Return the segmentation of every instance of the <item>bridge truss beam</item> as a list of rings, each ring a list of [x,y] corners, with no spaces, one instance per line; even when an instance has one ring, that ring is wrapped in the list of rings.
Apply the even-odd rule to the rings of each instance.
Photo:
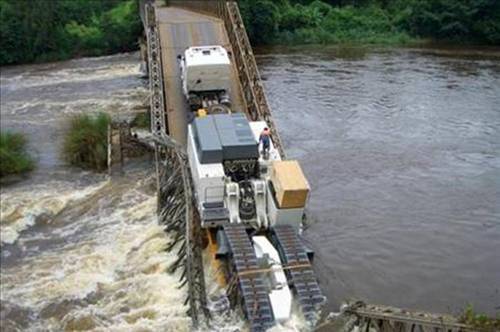
[[[456,317],[449,315],[444,315],[412,310],[408,310],[387,306],[366,304],[358,300],[357,302],[345,304],[342,308],[343,315],[349,318],[344,327],[345,332],[357,331],[390,332],[473,332],[478,330],[465,324],[460,323]]]

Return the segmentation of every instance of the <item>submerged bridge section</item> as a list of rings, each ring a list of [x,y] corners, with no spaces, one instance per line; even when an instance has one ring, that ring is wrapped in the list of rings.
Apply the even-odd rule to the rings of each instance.
[[[352,332],[370,331],[379,332],[481,332],[476,328],[461,323],[455,316],[430,313],[413,310],[406,310],[389,306],[375,305],[370,305],[360,301],[343,305],[341,316],[343,315],[342,326],[333,330],[333,331]],[[330,327],[323,331],[332,331]]]
[[[141,0],[141,17],[144,25],[143,54],[148,69],[150,86],[151,130],[155,147],[158,193],[158,213],[160,221],[173,238],[167,250],[176,250],[179,258],[171,267],[171,271],[182,270],[180,283],[188,287],[188,297],[185,302],[195,328],[202,322],[209,324],[210,315],[208,311],[202,257],[202,229],[192,193],[193,187],[185,149],[188,120],[187,116],[189,107],[182,93],[178,56],[191,46],[222,45],[230,52],[232,62],[231,81],[231,97],[233,111],[245,113],[250,120],[265,120],[270,128],[273,141],[284,160],[285,152],[272,118],[254,57],[236,1],[211,0]],[[342,315],[347,318],[345,326],[340,331],[434,331],[453,332],[474,330],[449,317],[445,320],[430,314],[410,313],[406,311],[385,307],[361,305],[357,304],[344,308]],[[319,290],[308,286],[302,291],[303,305],[314,304]],[[267,326],[267,320],[252,316],[254,323],[261,326]],[[304,278],[305,272],[293,272],[296,278]],[[262,307],[262,317],[267,319],[267,311]],[[258,303],[260,298],[245,300]]]

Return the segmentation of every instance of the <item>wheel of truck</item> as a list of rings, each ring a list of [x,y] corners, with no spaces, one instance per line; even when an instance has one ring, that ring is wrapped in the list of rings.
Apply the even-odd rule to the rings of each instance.
[[[208,114],[226,114],[231,113],[231,111],[229,107],[225,105],[220,104],[216,104],[208,107]]]
[[[194,94],[189,94],[188,99],[188,103],[192,111],[195,111],[202,107],[202,101],[200,97],[198,95]]]

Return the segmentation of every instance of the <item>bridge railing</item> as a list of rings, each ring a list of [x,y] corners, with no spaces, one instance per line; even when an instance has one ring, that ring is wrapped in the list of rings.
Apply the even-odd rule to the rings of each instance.
[[[148,26],[146,14],[146,8],[148,5],[152,6],[154,2],[154,0],[139,0],[139,12],[141,20],[143,24],[144,29],[146,30]]]
[[[455,316],[430,313],[413,310],[406,310],[387,306],[377,305],[370,305],[359,301],[352,303],[346,304],[342,306],[342,315],[350,316],[351,319],[344,326],[343,331],[349,332],[354,331],[402,332],[410,331],[429,332],[479,332],[479,330],[462,323]]]
[[[275,126],[267,100],[255,59],[248,37],[237,3],[234,1],[212,0],[169,0],[167,5],[183,8],[217,17],[223,20],[233,52],[233,56],[237,69],[245,103],[247,113],[252,120],[265,120],[268,124],[275,147],[277,148],[282,158],[285,158],[285,153],[281,139]]]
[[[223,8],[225,5],[226,1],[222,0],[167,0],[166,3],[169,6],[173,6],[190,10],[197,12],[211,15],[220,18],[222,17]]]

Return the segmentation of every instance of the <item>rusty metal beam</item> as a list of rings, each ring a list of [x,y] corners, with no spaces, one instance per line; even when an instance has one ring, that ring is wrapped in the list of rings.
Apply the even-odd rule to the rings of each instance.
[[[376,305],[369,305],[362,302],[353,302],[345,305],[343,312],[347,315],[357,318],[356,326],[361,327],[367,330],[373,329],[382,332],[393,332],[420,331],[425,332],[429,331],[436,332],[472,332],[477,330],[470,326],[460,323],[456,317],[450,315],[446,315],[402,309],[388,306]]]
[[[207,303],[202,255],[202,234],[201,223],[192,191],[193,187],[192,179],[187,156],[181,145],[169,138],[154,137],[158,148],[157,153],[160,173],[159,178],[158,209],[159,223],[165,226],[165,230],[172,236],[172,240],[167,249],[172,250],[178,250],[178,259],[171,267],[171,272],[175,272],[179,267],[183,270],[179,281],[181,286],[186,285],[188,290],[186,302],[188,306],[188,312],[195,328],[210,318]]]

